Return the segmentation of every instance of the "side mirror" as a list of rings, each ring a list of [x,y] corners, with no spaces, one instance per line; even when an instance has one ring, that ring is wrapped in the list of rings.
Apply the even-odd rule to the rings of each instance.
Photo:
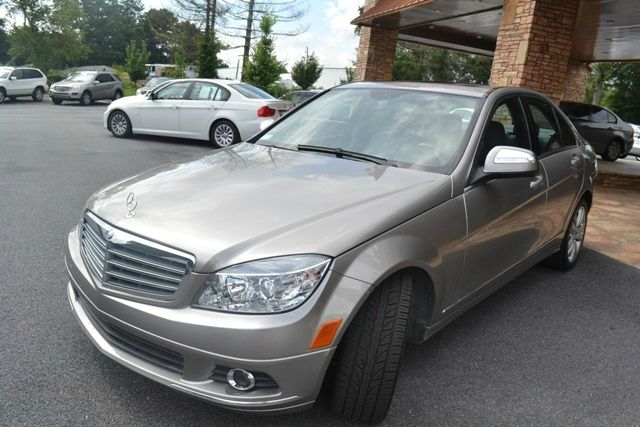
[[[94,85],[96,85],[100,84],[100,82],[96,80],[94,81]]]
[[[17,76],[10,76],[11,77],[8,79],[13,81],[17,80]]]
[[[538,171],[538,163],[535,155],[532,151],[518,147],[502,146],[495,146],[488,154],[484,164],[483,171],[487,174],[522,175],[531,174]]]

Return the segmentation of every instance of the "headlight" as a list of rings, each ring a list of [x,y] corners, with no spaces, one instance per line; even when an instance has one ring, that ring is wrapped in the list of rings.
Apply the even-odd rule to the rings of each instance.
[[[330,263],[330,258],[322,255],[294,255],[267,259],[250,262],[225,269],[211,275],[195,298],[193,305],[201,308],[242,313],[272,313],[281,312],[293,309],[302,304],[313,292],[321,281]]]

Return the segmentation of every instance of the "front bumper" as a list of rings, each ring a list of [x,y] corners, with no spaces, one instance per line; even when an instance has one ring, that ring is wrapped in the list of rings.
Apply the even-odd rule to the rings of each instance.
[[[49,94],[50,98],[54,98],[64,100],[79,100],[81,96],[81,92],[80,91],[76,91],[58,92],[50,89]]]
[[[636,156],[640,156],[640,138],[634,138],[634,141],[633,146],[629,152],[629,154]]]
[[[309,300],[299,308],[287,313],[272,315],[245,315],[211,312],[176,303],[175,307],[147,304],[104,292],[88,273],[80,257],[77,229],[69,235],[66,258],[70,280],[67,291],[72,309],[82,328],[100,351],[110,358],[144,376],[177,390],[233,410],[273,413],[305,409],[314,403],[335,350],[335,345],[344,331],[340,331],[331,347],[315,351],[307,349],[317,327],[328,318],[344,317],[346,321],[355,307],[345,308],[344,299],[358,293],[364,298],[370,288],[368,284],[336,274],[331,274]],[[92,316],[98,316],[128,334],[181,355],[183,359],[183,368],[181,372],[172,371],[113,344]],[[275,381],[278,387],[257,389],[247,392],[237,391],[225,383],[213,381],[212,374],[217,366],[240,368],[253,372],[265,373]]]

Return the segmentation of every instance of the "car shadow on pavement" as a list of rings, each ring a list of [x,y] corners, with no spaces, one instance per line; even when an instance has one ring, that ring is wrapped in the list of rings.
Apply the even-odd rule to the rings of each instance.
[[[567,273],[556,272],[541,266],[535,267],[481,302],[423,344],[407,346],[394,399],[389,414],[382,425],[415,425],[524,424],[565,425],[569,423],[630,425],[640,417],[640,406],[636,398],[640,393],[640,364],[636,361],[640,350],[640,271],[586,248],[575,269]],[[181,394],[135,374],[102,356],[95,349],[95,358],[105,379],[98,382],[107,385],[123,416],[134,424],[193,425],[263,425],[292,426],[315,425],[345,425],[344,421],[329,413],[326,393],[310,411],[276,416],[255,416],[231,412]]]

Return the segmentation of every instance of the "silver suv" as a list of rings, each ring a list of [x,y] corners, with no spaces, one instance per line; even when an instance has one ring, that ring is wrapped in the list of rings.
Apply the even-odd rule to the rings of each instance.
[[[123,85],[121,79],[116,73],[91,71],[79,71],[71,74],[64,80],[53,84],[50,89],[50,98],[54,104],[59,105],[64,101],[78,101],[83,105],[88,105],[97,100],[107,99],[116,100],[122,97],[124,93]]]
[[[350,420],[380,422],[391,403],[405,343],[426,340],[474,304],[542,260],[562,271],[575,266],[583,244],[596,173],[595,154],[560,110],[543,95],[524,89],[401,83],[358,83],[332,88],[303,105],[245,143],[214,151],[199,158],[175,162],[114,183],[92,196],[67,240],[66,259],[70,280],[67,290],[72,309],[85,332],[102,353],[135,371],[179,391],[234,409],[262,414],[306,408],[314,403],[326,377],[334,411]],[[455,112],[461,109],[473,111],[468,122]]]
[[[2,103],[8,98],[12,100],[22,96],[30,96],[34,101],[39,102],[43,100],[45,94],[48,89],[47,80],[46,76],[38,69],[34,68],[22,67],[17,68],[11,67],[0,67],[0,103]]]

